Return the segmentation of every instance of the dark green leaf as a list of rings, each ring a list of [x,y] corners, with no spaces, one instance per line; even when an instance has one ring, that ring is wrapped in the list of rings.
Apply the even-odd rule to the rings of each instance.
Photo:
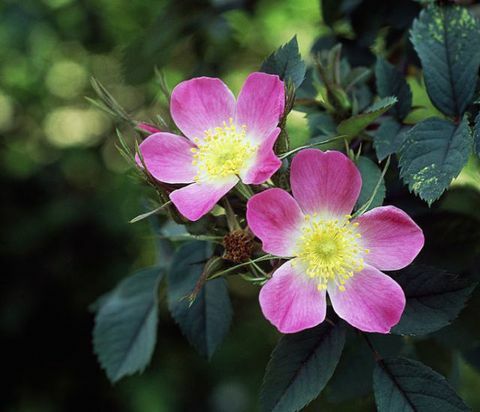
[[[277,74],[283,81],[291,81],[297,89],[301,85],[305,77],[306,71],[306,66],[300,55],[296,35],[290,41],[282,46],[269,56],[262,64],[261,71],[272,74]]]
[[[474,45],[480,44],[480,27],[478,22],[466,8],[457,6],[431,6],[421,12],[420,17],[414,22],[411,34],[411,40],[421,60],[428,93],[434,105],[443,113],[450,116],[461,116],[471,102],[475,92],[480,62],[480,49]]]
[[[375,368],[373,378],[373,386],[378,412],[437,412],[444,411],[453,412],[468,411],[469,409],[443,376],[439,374],[420,362],[404,358],[389,358],[379,361]]]
[[[334,374],[328,385],[328,392],[326,391],[327,397],[329,401],[336,403],[344,402],[357,397],[363,396],[371,392],[372,384],[372,375],[374,364],[374,360],[372,353],[365,340],[362,336],[351,329],[351,336],[348,336],[340,361],[337,366]]]
[[[459,315],[475,286],[474,282],[467,278],[462,278],[439,269],[423,265],[412,265],[405,269],[394,273],[393,277],[402,287],[406,296],[406,308],[399,323],[393,328],[392,333],[410,335],[422,335],[436,331],[446,326]]]
[[[451,122],[437,118],[430,118],[414,126],[408,133],[400,151],[399,163],[401,170],[401,176],[412,191],[430,204],[441,196],[453,179],[457,176],[467,161],[471,151],[472,143],[471,132],[466,118],[457,126]]]
[[[326,390],[326,395],[329,401],[336,403],[343,402],[366,395],[372,391],[372,375],[374,367],[374,356],[364,337],[352,328],[348,330],[346,343],[339,363],[331,380],[328,385],[328,393]],[[400,353],[404,346],[404,340],[402,337],[388,334],[370,334],[369,338],[376,350],[383,356],[396,356]]]
[[[308,124],[312,138],[326,138],[330,137],[335,136],[337,132],[335,123],[332,117],[328,113],[324,112],[313,112],[307,114],[307,118]]]
[[[406,137],[406,132],[409,130],[408,127],[402,125],[394,119],[390,118],[382,122],[375,134],[373,144],[377,154],[378,159],[381,161],[390,155],[397,153],[400,149]]]
[[[232,310],[225,279],[220,278],[207,282],[202,288],[191,305],[188,298],[194,289],[202,273],[207,260],[211,257],[211,245],[206,242],[194,241],[182,245],[175,254],[168,276],[168,304],[170,312],[184,334],[192,345],[204,356],[210,358],[227,333],[231,322]]]
[[[373,161],[366,157],[360,156],[356,163],[362,178],[362,186],[356,207],[358,209],[368,202],[370,198],[373,194],[379,180],[381,179],[380,185],[369,207],[365,211],[369,210],[382,205],[385,197],[386,190],[384,181],[382,177],[382,173],[378,166]]]
[[[480,157],[480,113],[479,113],[476,118],[475,122],[474,135],[474,149],[476,154]]]
[[[340,323],[335,326],[325,322],[319,326],[299,333],[283,336],[274,350],[271,358],[267,367],[261,394],[261,411],[298,411],[318,396],[332,376],[341,355],[345,340],[345,327]]]
[[[396,96],[399,102],[389,111],[399,120],[403,120],[410,112],[412,105],[412,94],[409,86],[400,71],[394,66],[382,58],[378,58],[375,68],[376,83],[379,97]]]
[[[102,367],[111,381],[115,382],[123,377],[143,370],[149,362],[153,353],[156,340],[158,312],[157,289],[163,273],[160,268],[151,268],[140,271],[124,280],[111,292],[104,297],[99,304],[99,308],[95,320],[93,335],[94,350]]]
[[[388,97],[380,100],[368,108],[362,113],[351,117],[343,121],[339,124],[337,129],[339,134],[348,136],[349,137],[355,137],[379,117],[393,107],[398,100],[394,97]]]

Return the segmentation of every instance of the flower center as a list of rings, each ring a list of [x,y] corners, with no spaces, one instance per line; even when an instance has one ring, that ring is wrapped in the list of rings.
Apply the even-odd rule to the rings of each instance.
[[[302,235],[297,244],[297,257],[304,266],[307,275],[316,281],[319,290],[325,290],[329,282],[333,281],[340,291],[344,291],[346,280],[353,276],[355,272],[361,271],[364,267],[363,255],[370,250],[361,247],[359,240],[361,236],[357,229],[358,223],[349,222],[352,216],[348,215],[343,219],[323,219],[315,215],[305,215],[305,223],[302,229]]]
[[[257,150],[257,146],[251,143],[246,137],[246,126],[243,125],[239,127],[233,123],[233,119],[229,118],[229,123],[223,121],[223,126],[204,131],[204,140],[194,139],[198,147],[190,149],[194,153],[192,165],[197,166],[197,174],[195,178],[195,182],[207,181],[213,178],[221,178],[238,175],[241,171],[253,157]]]

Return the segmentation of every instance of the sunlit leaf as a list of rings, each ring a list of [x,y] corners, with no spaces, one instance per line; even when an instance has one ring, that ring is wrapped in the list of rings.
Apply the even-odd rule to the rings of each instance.
[[[351,137],[355,137],[379,117],[393,107],[398,100],[394,97],[388,97],[380,100],[368,108],[362,113],[351,117],[343,121],[339,124],[337,129],[339,134]]]
[[[419,18],[415,20],[411,33],[411,40],[421,60],[428,93],[433,103],[440,111],[449,116],[461,116],[472,101],[475,92],[480,64],[480,48],[473,46],[480,44],[480,26],[478,21],[466,8],[457,6],[431,6],[422,11]]]
[[[401,176],[412,191],[430,204],[441,196],[466,163],[470,154],[472,145],[472,137],[468,123],[465,118],[458,126],[449,121],[436,118],[430,118],[413,127],[408,133],[400,151],[399,163],[401,170]]]
[[[300,55],[296,35],[290,41],[282,46],[269,56],[262,64],[261,71],[271,74],[277,74],[283,81],[291,81],[298,88],[302,83],[305,77],[306,71],[306,66]]]

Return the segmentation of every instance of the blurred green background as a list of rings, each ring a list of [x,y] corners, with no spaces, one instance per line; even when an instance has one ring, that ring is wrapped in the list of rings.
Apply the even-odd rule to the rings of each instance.
[[[97,363],[92,351],[91,336],[93,317],[87,306],[135,269],[154,263],[154,241],[147,222],[129,225],[127,221],[142,212],[145,190],[133,179],[115,146],[115,127],[123,127],[87,102],[85,96],[94,97],[89,80],[92,75],[100,80],[136,120],[151,121],[164,108],[154,67],[161,67],[171,88],[180,81],[199,74],[221,76],[237,93],[247,73],[258,69],[265,56],[297,34],[302,54],[308,61],[310,48],[318,36],[328,30],[322,23],[319,2],[310,0],[160,0],[3,0],[0,4],[0,108],[1,208],[0,253],[2,259],[0,331],[2,337],[4,385],[0,401],[0,410],[9,412],[104,411],[225,411],[232,412],[255,411],[264,368],[278,336],[260,315],[256,288],[243,284],[230,283],[235,314],[231,334],[209,364],[192,350],[162,307],[157,348],[151,365],[143,375],[127,378],[112,387]],[[321,402],[323,411],[374,410],[372,396],[338,405],[328,391],[309,409],[316,410]],[[471,400],[479,402],[475,387],[480,381],[479,374],[462,363],[462,394]],[[288,127],[298,143],[307,139],[309,129],[302,113],[292,112]],[[417,86],[415,95],[425,96],[424,91]]]
[[[4,386],[1,391],[0,410],[16,412],[42,411],[254,411],[264,369],[277,336],[260,316],[255,289],[231,286],[236,313],[231,334],[210,364],[198,356],[182,336],[166,311],[162,310],[157,349],[152,364],[143,375],[127,378],[112,387],[98,365],[92,350],[91,333],[94,319],[87,306],[135,269],[153,264],[153,240],[147,223],[128,224],[128,220],[142,212],[144,190],[128,172],[126,163],[116,150],[115,122],[85,100],[85,96],[95,97],[89,82],[91,76],[98,78],[136,119],[148,121],[162,110],[154,67],[163,67],[170,88],[183,79],[199,74],[222,76],[236,93],[248,73],[257,70],[265,57],[296,33],[305,56],[321,26],[319,3],[312,1],[262,0],[258,1],[44,0],[3,0],[0,4],[0,103],[1,211],[0,252],[2,259],[0,329],[2,340]],[[291,124],[307,136],[303,115],[293,115]]]

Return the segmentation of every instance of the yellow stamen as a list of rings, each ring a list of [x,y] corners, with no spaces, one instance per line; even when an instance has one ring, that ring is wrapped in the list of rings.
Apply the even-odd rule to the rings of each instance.
[[[305,222],[302,229],[302,235],[297,244],[297,251],[296,255],[304,267],[307,275],[317,283],[318,290],[326,290],[329,283],[333,282],[340,291],[345,291],[346,281],[356,273],[364,269],[365,265],[362,255],[371,251],[362,247],[359,240],[361,236],[357,229],[358,224],[350,222],[351,216],[347,215],[342,219],[321,218],[314,215],[305,215]]]
[[[192,164],[197,167],[197,174],[195,178],[197,182],[206,181],[217,178],[224,178],[237,175],[244,169],[253,158],[257,151],[257,146],[247,139],[246,132],[246,125],[238,126],[233,123],[233,119],[230,118],[228,124],[224,121],[222,127],[217,127],[205,131],[203,140],[197,139],[193,139],[199,148],[191,149],[194,154]]]

